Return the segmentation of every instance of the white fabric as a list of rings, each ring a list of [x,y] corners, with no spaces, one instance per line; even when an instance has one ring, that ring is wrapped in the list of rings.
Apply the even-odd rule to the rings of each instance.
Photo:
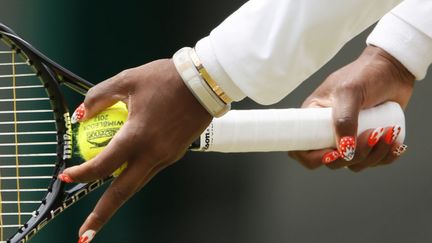
[[[213,77],[220,77],[216,80],[224,91],[237,101],[247,96],[262,104],[271,104],[277,102],[288,94],[304,80],[316,71],[337,53],[344,44],[376,21],[400,2],[400,0],[272,0],[250,0],[212,31],[210,35],[199,42],[195,48],[204,66]]]
[[[432,62],[432,0],[406,0],[400,4],[389,13],[382,18],[374,30],[368,38],[367,43],[377,46],[385,50],[398,60],[418,79],[424,79],[428,68]]]

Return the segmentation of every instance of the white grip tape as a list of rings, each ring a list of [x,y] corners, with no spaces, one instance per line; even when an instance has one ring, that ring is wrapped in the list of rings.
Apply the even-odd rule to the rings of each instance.
[[[332,113],[331,108],[308,108],[306,109],[278,109],[256,110],[232,110],[222,117],[214,119],[210,125],[203,133],[200,137],[200,148],[196,150],[204,151],[227,152],[259,152],[282,151],[311,150],[335,147],[335,134],[332,121]],[[359,119],[358,134],[368,129],[374,129],[378,127],[387,127],[397,125],[401,126],[401,132],[396,141],[403,143],[405,136],[405,121],[404,114],[401,108],[397,103],[392,102],[388,102],[379,106],[361,111]]]

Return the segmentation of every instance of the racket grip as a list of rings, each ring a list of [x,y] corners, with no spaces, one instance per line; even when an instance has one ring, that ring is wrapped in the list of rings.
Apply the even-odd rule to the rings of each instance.
[[[277,109],[255,110],[233,110],[229,112],[224,116],[220,118],[215,118],[205,131],[201,135],[199,139],[192,145],[191,149],[197,151],[220,152],[262,152],[281,151],[312,150],[335,147],[335,135],[332,120],[332,113],[331,108],[308,108],[306,109]],[[402,143],[405,137],[405,119],[404,114],[400,106],[394,102],[388,102],[378,106],[360,112],[358,131],[359,134],[368,129],[374,129],[378,127],[385,127],[399,125],[402,129],[397,141]]]

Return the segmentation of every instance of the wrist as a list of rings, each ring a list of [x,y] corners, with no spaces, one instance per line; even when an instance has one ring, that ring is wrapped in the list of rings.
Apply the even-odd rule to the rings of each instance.
[[[376,46],[381,48],[390,54],[406,67],[415,77],[415,79],[420,80],[424,78],[427,72],[428,68],[432,62],[432,38],[416,26],[408,23],[396,13],[393,11],[384,16],[378,23],[367,39],[367,44]]]
[[[189,114],[193,114],[193,120],[199,120],[200,118],[211,119],[212,117],[204,107],[200,103],[189,89],[185,84],[182,78],[179,74],[172,59],[166,59],[169,72],[165,74],[168,78],[169,85],[163,86],[172,89],[168,92],[172,95],[175,100],[177,108],[182,107],[186,107],[188,111],[193,111]],[[184,115],[187,115],[185,111]]]
[[[368,45],[363,52],[361,56],[367,58],[375,65],[379,65],[380,67],[384,67],[384,70],[387,70],[393,74],[393,76],[399,77],[400,79],[405,80],[411,81],[415,80],[415,76],[397,59],[383,49],[379,47],[372,45]]]

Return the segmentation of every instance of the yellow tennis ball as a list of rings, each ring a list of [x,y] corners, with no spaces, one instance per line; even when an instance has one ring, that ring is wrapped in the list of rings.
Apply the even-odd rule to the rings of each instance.
[[[87,161],[93,158],[98,154],[106,147],[113,137],[126,121],[128,115],[128,111],[125,104],[123,102],[119,102],[114,105],[106,109],[95,116],[82,122],[80,122],[76,136],[79,152],[82,158]],[[113,176],[118,176],[127,167],[127,163],[125,163],[113,173]]]

